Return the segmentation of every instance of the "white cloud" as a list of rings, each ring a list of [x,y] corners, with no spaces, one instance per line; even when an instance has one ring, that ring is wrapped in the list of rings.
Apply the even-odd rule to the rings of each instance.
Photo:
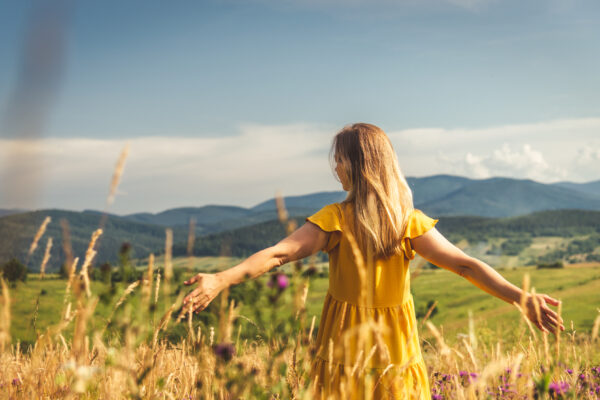
[[[271,197],[278,190],[290,195],[326,190],[340,190],[340,185],[332,175],[327,154],[333,136],[340,127],[310,124],[277,125],[243,125],[237,135],[218,137],[150,137],[130,139],[131,150],[112,212],[158,211],[176,206],[198,206],[210,203],[250,206]],[[600,179],[600,118],[588,118],[475,129],[422,128],[388,132],[406,176],[422,176],[444,173],[478,178],[505,176],[551,182],[562,180],[587,181]],[[126,140],[67,138],[50,138],[33,142],[0,140],[0,208],[15,207],[53,207],[71,209],[103,209],[115,162]]]
[[[545,182],[552,182],[564,179],[581,182],[600,179],[600,160],[595,156],[600,146],[600,118],[584,118],[555,120],[529,124],[520,124],[474,129],[452,129],[434,128],[401,130],[389,133],[400,159],[405,174],[419,176],[441,173],[458,174],[475,177],[482,177],[503,175],[519,178],[529,178]]]
[[[131,148],[114,208],[115,212],[155,211],[177,206],[200,205],[208,203],[233,204],[249,206],[271,197],[279,190],[286,194],[300,194],[314,191],[339,189],[333,177],[328,160],[322,151],[329,146],[334,130],[316,125],[293,124],[282,126],[268,126],[248,125],[241,127],[239,135],[214,138],[160,137],[135,138],[130,140],[72,139],[44,139],[35,142],[0,140],[0,208],[20,208],[51,207],[75,209],[89,208],[100,209],[104,207],[110,179],[121,148],[129,141]],[[23,187],[38,189],[24,192]]]
[[[459,156],[452,158],[447,157],[442,154],[438,153],[439,158],[450,166],[453,173],[476,178],[488,178],[494,176],[525,178],[532,179],[538,181],[556,181],[566,179],[568,175],[565,169],[551,166],[546,160],[541,152],[534,149],[528,144],[524,144],[521,149],[513,149],[506,143],[499,148],[486,155],[474,155],[469,152],[462,157]]]

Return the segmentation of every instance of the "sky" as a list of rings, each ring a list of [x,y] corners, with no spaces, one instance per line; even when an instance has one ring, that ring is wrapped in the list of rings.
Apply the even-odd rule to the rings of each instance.
[[[129,143],[129,153],[114,204],[108,210],[118,214],[211,204],[252,206],[280,192],[286,196],[342,189],[332,174],[328,153],[333,135],[345,125],[357,121],[375,123],[390,135],[405,175],[418,177],[444,173],[479,178],[502,176],[546,182],[568,181],[583,182],[600,180],[600,23],[600,2],[593,0],[504,1],[494,0],[287,0],[119,1],[1,1],[0,7],[0,208],[104,209],[115,165],[124,146]]]

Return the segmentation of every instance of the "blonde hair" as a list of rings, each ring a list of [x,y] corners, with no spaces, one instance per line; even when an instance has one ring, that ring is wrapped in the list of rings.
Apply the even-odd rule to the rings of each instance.
[[[365,123],[356,123],[345,127],[334,137],[330,155],[334,159],[339,159],[342,165],[342,170],[350,187],[348,195],[344,202],[352,206],[354,217],[352,223],[355,237],[359,246],[363,252],[386,258],[400,251],[400,240],[406,228],[408,217],[413,209],[413,199],[411,190],[399,167],[397,158],[390,140],[383,130],[374,125]]]

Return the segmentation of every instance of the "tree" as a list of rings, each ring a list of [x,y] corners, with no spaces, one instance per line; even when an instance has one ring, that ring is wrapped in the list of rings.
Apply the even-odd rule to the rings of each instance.
[[[20,280],[25,282],[27,278],[28,271],[25,265],[23,265],[17,258],[13,258],[7,262],[0,267],[0,271],[1,271],[4,278],[14,285]]]

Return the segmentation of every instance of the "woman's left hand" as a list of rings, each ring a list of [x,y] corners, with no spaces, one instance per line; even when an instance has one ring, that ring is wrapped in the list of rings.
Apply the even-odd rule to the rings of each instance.
[[[196,313],[205,309],[216,296],[227,286],[220,276],[216,274],[199,273],[183,283],[186,285],[191,285],[197,282],[197,288],[195,289],[186,296],[183,301],[185,308]]]

